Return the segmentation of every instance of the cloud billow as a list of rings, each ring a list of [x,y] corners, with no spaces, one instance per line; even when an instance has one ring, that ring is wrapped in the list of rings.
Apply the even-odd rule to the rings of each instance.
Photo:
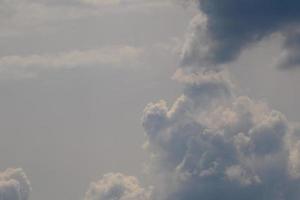
[[[281,33],[289,41],[292,34],[299,29],[300,15],[300,2],[296,0],[288,0],[284,1],[278,0],[254,0],[250,1],[246,0],[198,0],[199,6],[202,16],[196,18],[192,23],[190,33],[182,55],[182,65],[194,65],[204,67],[225,64],[234,61],[244,49],[258,42],[274,33]],[[298,51],[299,48],[294,48],[295,44],[291,45],[287,42],[284,48],[288,54],[284,59],[279,61],[278,66],[282,68],[290,68],[299,65],[300,61],[293,59],[294,50]],[[295,45],[299,46],[299,42]]]
[[[285,38],[283,55],[278,59],[278,67],[285,68],[297,66],[300,62],[298,55],[300,37],[297,28],[300,21],[300,2],[289,0],[285,1],[275,0],[197,0],[201,13],[192,20],[182,51],[180,67],[173,77],[184,85],[183,94],[170,106],[163,100],[148,104],[144,110],[142,122],[146,135],[146,141],[144,146],[151,156],[147,166],[147,173],[151,177],[153,188],[148,200],[230,200],[235,199],[254,200],[298,200],[300,195],[300,131],[293,126],[281,112],[272,109],[264,102],[254,100],[247,96],[239,96],[226,70],[218,66],[234,61],[245,48],[279,31]],[[122,195],[112,199],[122,199]],[[141,200],[137,197],[131,200]]]
[[[91,183],[86,194],[85,199],[86,200],[149,200],[150,198],[150,190],[145,189],[141,187],[138,181],[135,177],[129,176],[124,175],[119,173],[111,173],[103,176],[103,178],[96,182]]]
[[[171,200],[200,199],[222,200],[237,199],[256,200],[271,199],[275,200],[286,199],[295,200],[299,198],[300,181],[299,176],[299,142],[298,133],[292,127],[283,114],[270,108],[264,103],[253,100],[246,96],[238,96],[234,95],[226,96],[222,95],[218,97],[208,95],[212,90],[202,90],[191,96],[184,93],[169,109],[165,101],[149,104],[144,111],[143,122],[147,138],[146,147],[153,157],[150,162],[151,176],[156,176],[158,181],[157,185],[163,185],[163,187],[155,187],[154,192],[157,199]],[[206,79],[206,83],[199,81],[197,87],[207,87],[207,81],[217,82],[211,75],[200,74],[201,79]],[[203,96],[211,97],[208,104],[198,100]],[[229,89],[226,81],[219,81],[225,88]]]
[[[85,200],[103,200],[107,199],[126,200],[197,200],[201,199],[218,200],[244,199],[249,200],[263,200],[267,199],[278,200],[286,199],[293,200],[298,200],[300,195],[300,131],[291,125],[283,114],[270,108],[266,103],[254,100],[247,96],[240,96],[236,94],[234,84],[225,70],[199,69],[195,70],[178,69],[173,78],[184,84],[184,91],[170,107],[164,99],[154,103],[149,103],[144,110],[142,122],[146,135],[146,141],[144,147],[152,157],[147,164],[147,174],[151,179],[152,189],[145,189],[139,186],[137,179],[120,174],[109,174],[97,182],[91,184],[86,196]]]
[[[31,186],[29,181],[26,175],[22,169],[16,169],[10,168],[1,173],[0,171],[0,200],[28,200],[31,190]]]

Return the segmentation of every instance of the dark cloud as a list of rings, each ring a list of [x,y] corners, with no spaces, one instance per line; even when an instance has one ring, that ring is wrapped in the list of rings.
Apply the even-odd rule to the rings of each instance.
[[[298,65],[300,61],[294,57],[294,51],[298,52],[298,45],[289,45],[291,34],[286,34],[287,32],[292,33],[299,27],[300,17],[300,2],[296,0],[287,0],[285,1],[277,0],[198,0],[200,11],[204,15],[193,21],[190,32],[188,36],[188,40],[182,55],[182,65],[199,65],[202,67],[212,66],[227,63],[235,60],[239,55],[243,49],[263,39],[273,33],[280,32],[285,36],[287,41],[285,47],[288,51],[285,61],[280,63],[281,67],[288,67]]]
[[[284,33],[286,38],[287,38],[284,43],[282,52],[278,60],[277,61],[277,67],[281,69],[291,69],[297,67],[299,67],[300,63],[300,34],[299,30],[294,30],[296,31]]]

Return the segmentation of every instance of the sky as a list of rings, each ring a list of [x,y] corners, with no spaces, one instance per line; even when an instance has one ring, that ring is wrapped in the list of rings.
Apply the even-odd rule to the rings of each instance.
[[[285,4],[278,0],[255,0],[250,3],[244,0],[37,0],[0,0],[0,136],[0,200],[50,200],[54,199],[75,200],[194,200],[202,199],[221,200],[237,199],[278,200],[299,200],[300,166],[300,129],[298,124],[300,116],[300,100],[299,85],[300,77],[299,2],[292,0],[287,0]]]

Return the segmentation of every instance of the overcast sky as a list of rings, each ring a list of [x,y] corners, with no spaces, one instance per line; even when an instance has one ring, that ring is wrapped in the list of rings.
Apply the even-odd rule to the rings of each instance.
[[[149,180],[145,178],[146,164],[150,154],[142,148],[152,129],[147,129],[147,116],[143,118],[143,110],[148,103],[164,99],[171,105],[181,94],[184,86],[174,79],[174,74],[181,62],[182,50],[192,23],[202,10],[195,4],[183,5],[178,1],[130,0],[0,0],[0,117],[0,167],[2,172],[9,168],[22,168],[26,174],[31,186],[30,200],[51,200],[55,199],[72,200],[80,199],[93,200],[108,200],[101,197],[89,198],[90,192],[86,195],[91,182],[99,180],[104,174],[120,172],[138,177],[142,185],[147,185]],[[232,81],[235,85],[236,93],[240,95],[246,95],[259,101],[267,102],[270,107],[283,113],[291,123],[298,122],[300,117],[300,95],[299,91],[300,77],[300,69],[282,61],[281,69],[276,63],[282,52],[282,45],[286,42],[283,35],[273,30],[268,36],[256,41],[253,45],[245,45],[241,41],[244,50],[237,55],[234,51],[230,61],[230,67],[226,67]],[[146,196],[120,198],[115,200],[147,200]],[[0,194],[5,186],[1,186],[3,182],[0,174]],[[0,199],[5,200],[28,200],[24,198]],[[127,179],[122,175],[113,178],[120,180]],[[204,58],[205,63],[213,62]],[[223,58],[216,61],[220,65]],[[192,58],[187,56],[187,63]]]

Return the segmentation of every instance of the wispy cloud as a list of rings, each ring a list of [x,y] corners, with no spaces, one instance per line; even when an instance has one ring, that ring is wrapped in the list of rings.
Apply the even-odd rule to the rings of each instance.
[[[143,49],[131,46],[109,46],[96,49],[80,50],[75,50],[62,52],[54,54],[44,54],[18,55],[11,55],[5,56],[0,58],[0,73],[11,74],[17,75],[34,76],[43,70],[49,70],[70,69],[78,67],[98,66],[99,67],[129,67],[136,66],[139,62],[140,58],[143,53]]]
[[[65,20],[81,19],[81,18],[102,16],[108,14],[117,13],[124,10],[132,12],[141,11],[142,8],[148,9],[150,7],[169,5],[172,0],[164,0],[160,1],[156,0],[88,0],[76,0],[72,1],[66,0],[26,0],[22,1],[14,0],[0,0],[0,19],[1,31],[0,36],[9,36],[13,34],[19,34],[25,30],[33,30],[45,26],[49,23],[60,23]]]
[[[85,4],[98,5],[102,6],[107,5],[111,5],[115,6],[120,5],[126,6],[131,5],[161,5],[166,3],[170,3],[172,1],[170,0],[80,0],[81,3]]]

